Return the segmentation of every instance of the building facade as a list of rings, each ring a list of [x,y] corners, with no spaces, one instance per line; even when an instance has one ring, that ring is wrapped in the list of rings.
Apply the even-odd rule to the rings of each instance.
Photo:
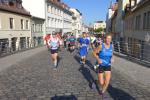
[[[104,21],[96,21],[94,24],[94,30],[98,29],[99,28],[106,29],[106,22]]]
[[[32,20],[33,23],[31,24],[32,28],[33,28],[32,24],[36,23],[34,24],[41,22],[41,19],[44,19],[45,21],[46,17],[46,0],[22,0],[22,3],[23,7],[29,11],[30,11],[30,13],[33,17],[32,18],[33,22]],[[42,26],[43,30],[42,28],[42,31],[44,37],[46,33],[46,22],[44,21],[44,24],[42,20],[43,25]],[[35,33],[34,33],[32,38],[34,38]],[[33,5],[34,3],[34,7]],[[32,41],[34,41],[33,39]]]
[[[45,42],[43,42],[44,28],[45,19],[40,18],[32,16],[31,21],[31,28],[32,38],[32,42],[34,47],[37,46],[41,45]]]
[[[149,51],[150,47],[150,2],[149,0],[145,0],[137,1],[137,3],[136,0],[131,2],[130,2],[128,6],[126,6],[126,10],[124,18],[124,31],[125,41],[128,43],[130,54],[134,55],[133,56],[142,58],[142,59],[150,61],[149,59],[150,59]]]
[[[0,40],[1,44],[0,44],[2,51],[7,48],[8,48],[12,51],[17,51],[15,50],[27,48],[30,46],[31,40],[31,30],[30,25],[31,21],[31,17],[30,13],[25,10],[22,6],[22,1],[20,0],[12,0],[14,1],[6,0],[0,0]]]
[[[89,31],[89,27],[87,25],[83,24],[82,27],[82,32],[84,32],[88,33]]]
[[[82,14],[79,10],[74,8],[70,8],[70,10],[73,14],[72,15],[72,33],[75,34],[76,37],[79,37],[82,33]]]
[[[108,12],[106,18],[106,32],[108,33],[112,32],[112,23],[111,25],[112,21],[112,18],[114,14],[114,13],[118,8],[118,3],[114,3],[113,5],[112,2],[109,8],[108,7]]]
[[[46,34],[50,34],[54,31],[60,33],[64,33],[62,34],[69,32],[71,32],[72,20],[72,14],[69,10],[69,7],[65,4],[63,3],[59,0],[47,0],[46,5]]]

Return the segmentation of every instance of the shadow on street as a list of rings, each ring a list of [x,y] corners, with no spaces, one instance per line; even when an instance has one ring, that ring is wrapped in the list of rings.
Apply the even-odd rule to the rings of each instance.
[[[110,85],[108,89],[108,92],[113,99],[114,100],[137,100],[134,98],[129,94],[124,91],[117,88],[115,88]]]
[[[77,98],[73,95],[69,96],[55,96],[50,99],[52,100],[77,100]]]
[[[81,66],[79,69],[79,70],[82,74],[89,84],[89,86],[92,90],[97,91],[100,95],[100,91],[97,83],[96,80],[95,81],[89,69],[85,67]]]

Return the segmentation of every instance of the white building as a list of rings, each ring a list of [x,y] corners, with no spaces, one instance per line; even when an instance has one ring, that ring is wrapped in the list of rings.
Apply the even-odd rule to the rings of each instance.
[[[84,32],[88,33],[89,31],[89,27],[87,25],[83,24],[82,27],[82,32]]]
[[[72,18],[72,32],[76,35],[74,36],[79,37],[80,34],[81,36],[82,32],[82,14],[79,10],[74,8],[70,8],[70,11],[73,13]]]
[[[35,16],[39,18],[45,19],[45,22],[43,26],[44,28],[44,32],[42,33],[46,34],[50,34],[54,31],[58,32],[63,33],[71,32],[72,30],[72,14],[69,10],[69,7],[65,4],[60,1],[62,0],[23,0],[23,4],[26,9],[30,11],[32,16]]]
[[[69,10],[69,8],[66,4],[62,3],[58,0],[52,1],[53,0],[49,0],[48,2],[47,0],[46,13],[46,33],[49,34],[53,32],[54,31],[61,33],[64,33],[62,34],[66,33],[71,32],[72,18],[72,14]]]
[[[45,0],[22,0],[22,3],[23,7],[29,11],[30,11],[30,14],[35,17],[39,18],[44,19],[46,18],[45,9],[46,9],[45,5],[46,6]],[[43,35],[46,34],[45,27],[46,29],[45,25],[45,21],[44,20],[43,27]]]
[[[101,28],[105,29],[106,27],[106,22],[104,21],[96,21],[94,24],[94,30],[100,28]]]
[[[0,3],[0,53],[4,52],[4,51],[8,52],[9,51],[15,51],[27,48],[29,48],[31,44],[31,30],[30,26],[31,20],[31,16],[29,12],[23,8],[21,0],[1,0]]]

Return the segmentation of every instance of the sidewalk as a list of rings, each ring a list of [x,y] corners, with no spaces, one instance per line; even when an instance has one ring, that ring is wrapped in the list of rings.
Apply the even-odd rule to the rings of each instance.
[[[150,88],[150,68],[137,64],[126,59],[119,57],[115,56],[115,64],[114,62],[113,66],[115,69],[116,70],[128,78],[128,79],[136,81],[140,85],[143,87],[148,88]]]
[[[37,54],[41,52],[47,48],[45,47],[41,47],[33,49],[18,53],[10,55],[11,56],[5,56],[7,57],[0,58],[0,71],[1,71],[19,62],[24,60],[25,59],[32,57],[32,56]]]

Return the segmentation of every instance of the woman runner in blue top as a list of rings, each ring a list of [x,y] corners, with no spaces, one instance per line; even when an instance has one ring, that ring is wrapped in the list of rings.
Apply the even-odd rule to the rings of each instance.
[[[99,64],[98,73],[98,79],[100,84],[102,88],[102,95],[107,89],[110,81],[111,75],[111,63],[115,62],[114,61],[113,50],[113,46],[111,42],[112,40],[112,36],[109,34],[107,34],[105,38],[105,42],[100,45],[99,47],[94,50],[93,54],[94,56],[97,60]]]

